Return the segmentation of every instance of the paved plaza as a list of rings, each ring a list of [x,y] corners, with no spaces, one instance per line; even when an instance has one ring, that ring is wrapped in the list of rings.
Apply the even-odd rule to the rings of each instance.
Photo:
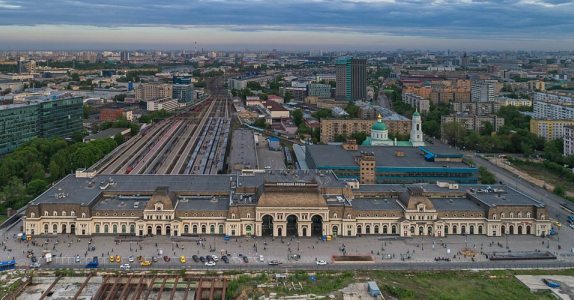
[[[247,256],[251,264],[267,264],[271,259],[286,263],[289,254],[301,254],[301,259],[297,263],[312,263],[318,260],[324,260],[331,264],[331,255],[342,255],[343,247],[347,255],[372,255],[377,262],[405,262],[434,262],[437,257],[446,257],[458,262],[487,261],[486,257],[481,252],[533,251],[537,250],[554,252],[560,261],[574,261],[571,238],[558,240],[559,235],[545,238],[523,235],[508,236],[508,250],[506,249],[507,237],[489,237],[482,235],[453,235],[441,238],[424,236],[402,239],[400,237],[375,235],[356,237],[338,237],[330,241],[321,241],[318,237],[302,238],[242,237],[232,238],[226,242],[224,236],[201,236],[204,241],[199,246],[197,241],[172,241],[170,237],[160,236],[144,238],[137,242],[115,242],[116,236],[95,236],[91,238],[78,238],[71,235],[63,234],[38,237],[34,237],[35,246],[30,242],[19,242],[16,237],[19,231],[14,229],[4,234],[4,247],[0,248],[3,260],[15,259],[18,264],[30,263],[30,259],[26,257],[27,250],[32,249],[39,258],[43,250],[51,250],[55,257],[53,264],[77,264],[80,269],[95,256],[99,257],[100,265],[119,264],[109,262],[109,255],[120,255],[124,264],[130,255],[136,257],[141,255],[148,259],[152,256],[157,256],[160,249],[172,259],[169,263],[160,258],[157,265],[181,265],[179,255],[187,258],[186,266],[196,264],[190,257],[195,254],[201,256],[212,254],[220,255],[223,250],[231,255],[230,264],[244,264],[240,256]],[[465,249],[476,253],[475,257],[460,255]],[[573,229],[563,228],[561,232],[572,234]],[[80,255],[80,263],[75,262],[75,255]],[[264,261],[260,262],[257,255],[264,255]],[[96,251],[89,251],[87,247],[95,247]],[[45,265],[44,260],[40,258],[40,264]],[[214,248],[216,252],[210,252],[209,248]]]

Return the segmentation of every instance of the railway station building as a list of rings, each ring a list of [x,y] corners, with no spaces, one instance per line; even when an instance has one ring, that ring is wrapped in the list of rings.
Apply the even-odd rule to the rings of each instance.
[[[368,235],[391,236],[414,236],[423,235],[439,237],[462,234],[496,236],[507,234],[546,236],[551,228],[550,217],[545,204],[504,185],[464,185],[451,181],[437,181],[433,184],[362,184],[358,180],[341,178],[329,170],[263,170],[243,175],[99,175],[94,171],[79,169],[75,174],[69,175],[44,193],[29,203],[24,217],[24,231],[30,235],[48,235],[64,233],[80,236],[105,235],[131,235],[194,236],[217,235],[242,236],[347,236]]]

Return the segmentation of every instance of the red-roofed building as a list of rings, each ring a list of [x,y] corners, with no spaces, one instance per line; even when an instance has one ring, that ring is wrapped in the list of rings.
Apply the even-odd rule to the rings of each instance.
[[[278,103],[280,104],[284,104],[284,98],[279,96],[273,95],[268,95],[267,98],[267,100],[273,101]]]
[[[104,109],[100,110],[100,120],[103,121],[117,121],[123,114],[123,109],[119,108],[121,109],[114,110],[108,109]]]

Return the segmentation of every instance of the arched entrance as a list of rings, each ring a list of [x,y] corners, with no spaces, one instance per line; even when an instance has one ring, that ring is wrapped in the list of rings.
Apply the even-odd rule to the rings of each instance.
[[[265,215],[262,219],[262,236],[273,236],[273,217],[269,215]]]
[[[336,237],[338,234],[338,226],[333,226],[332,230],[332,234]]]
[[[433,229],[430,225],[427,229],[427,234],[428,236],[432,236],[432,231]]]
[[[307,236],[307,227],[306,226],[302,228],[302,236]]]
[[[148,233],[146,234],[151,235],[153,234],[153,229],[151,225],[149,226],[148,227]]]
[[[504,225],[502,225],[501,228],[501,233],[504,234],[506,233],[506,229]]]
[[[75,229],[76,231],[75,224],[71,224],[70,227],[70,232],[71,234],[75,234]]]
[[[520,224],[518,227],[518,234],[523,234],[523,228]]]
[[[514,227],[512,224],[509,228],[510,230],[509,234],[514,234]]]
[[[62,224],[61,229],[62,227],[62,233],[67,233],[67,230],[66,232],[67,228],[67,225],[66,224]]]
[[[161,235],[161,233],[162,229],[160,225],[157,225],[156,228],[156,235]]]
[[[418,235],[424,235],[424,230],[422,226],[419,226],[418,229]]]
[[[323,226],[322,221],[323,223],[322,217],[319,215],[315,215],[310,219],[312,220],[311,229],[311,235],[314,236],[322,236],[323,234]],[[304,236],[306,236],[305,233]]]
[[[475,226],[471,225],[470,224],[469,229],[471,235],[474,234],[474,227]]]
[[[531,226],[527,226],[526,229],[526,234],[530,235],[531,233]]]
[[[166,227],[166,235],[169,236],[171,235],[171,228],[168,224]]]
[[[298,234],[298,221],[297,216],[293,215],[289,215],[287,218],[287,236],[297,236]]]
[[[278,227],[278,236],[282,236],[282,228],[280,227]]]

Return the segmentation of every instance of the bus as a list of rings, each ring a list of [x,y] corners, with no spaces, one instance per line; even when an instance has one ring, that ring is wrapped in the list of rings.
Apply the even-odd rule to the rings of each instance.
[[[14,269],[15,267],[15,261],[7,261],[3,262],[0,262],[0,271],[8,270],[10,269]]]

